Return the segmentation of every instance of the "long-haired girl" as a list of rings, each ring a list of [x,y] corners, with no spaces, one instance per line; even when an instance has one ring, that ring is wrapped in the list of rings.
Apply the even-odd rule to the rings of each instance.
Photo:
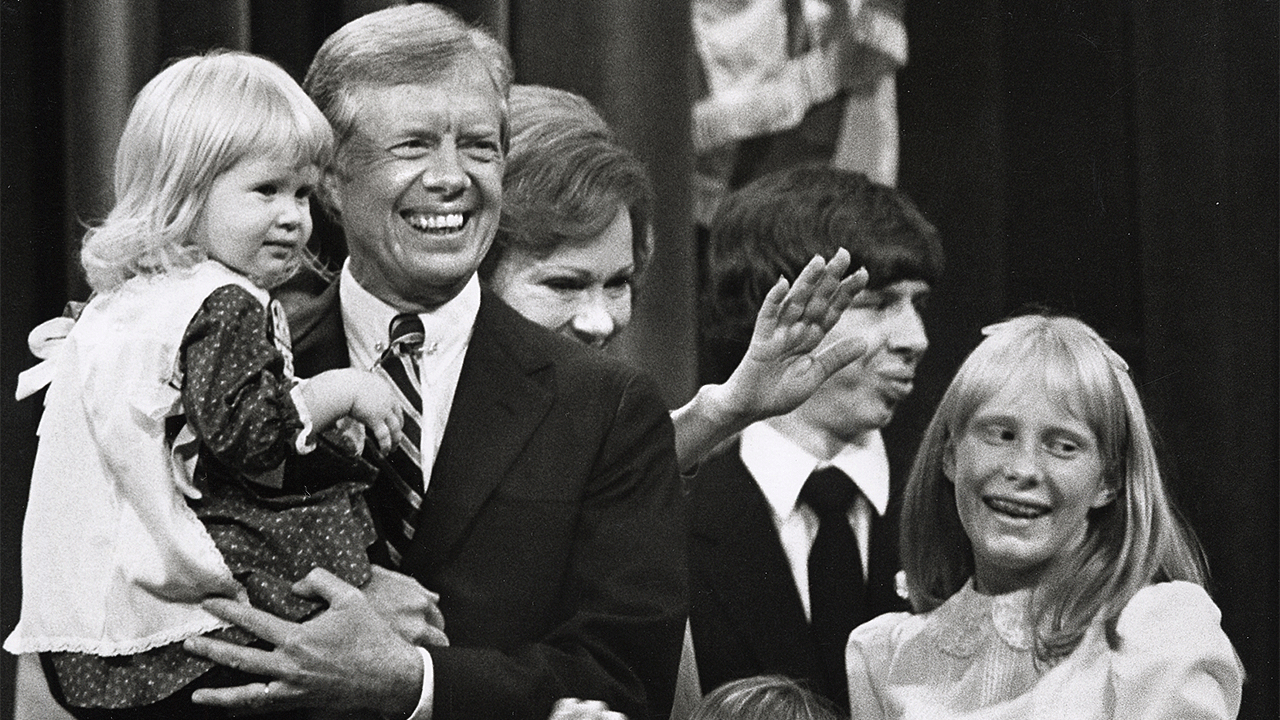
[[[905,497],[901,548],[914,614],[886,614],[854,630],[846,651],[853,717],[1112,718],[1234,718],[1239,706],[1243,670],[1220,624],[1220,612],[1203,588],[1205,572],[1197,544],[1173,507],[1161,477],[1150,428],[1127,364],[1086,324],[1071,318],[1027,315],[988,327],[985,340],[966,359],[941,401],[919,449]]]

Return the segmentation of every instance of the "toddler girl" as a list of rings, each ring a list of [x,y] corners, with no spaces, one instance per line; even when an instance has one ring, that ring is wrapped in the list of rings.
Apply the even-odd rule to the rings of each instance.
[[[286,72],[266,59],[241,53],[221,52],[180,60],[149,81],[136,98],[116,153],[115,206],[104,221],[85,235],[81,259],[94,294],[52,361],[23,537],[23,602],[20,623],[3,647],[13,653],[40,653],[54,695],[78,717],[199,717],[218,711],[189,704],[192,689],[244,680],[182,650],[183,638],[209,633],[244,644],[253,638],[201,610],[200,601],[213,595],[245,599],[262,608],[295,621],[318,611],[319,603],[291,594],[290,585],[318,565],[359,586],[371,577],[366,551],[375,536],[361,494],[364,462],[311,433],[350,415],[363,424],[386,450],[403,422],[393,388],[376,375],[347,368],[299,382],[293,377],[287,327],[267,293],[304,263],[311,222],[308,201],[334,148],[327,121]],[[309,477],[305,486],[285,486],[281,466],[290,453],[328,452],[330,477]]]

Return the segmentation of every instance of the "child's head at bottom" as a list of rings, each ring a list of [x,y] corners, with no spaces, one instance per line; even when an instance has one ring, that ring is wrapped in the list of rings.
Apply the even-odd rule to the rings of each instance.
[[[136,96],[117,149],[114,172],[115,205],[105,220],[86,233],[81,257],[90,285],[97,291],[108,291],[133,276],[156,274],[190,266],[211,256],[266,287],[282,281],[298,267],[310,232],[309,197],[333,151],[334,141],[329,123],[289,74],[272,61],[243,52],[215,51],[178,60],[157,74]]]
[[[690,720],[838,720],[841,716],[828,700],[811,691],[796,681],[780,675],[761,675],[728,682],[706,695],[695,709]]]

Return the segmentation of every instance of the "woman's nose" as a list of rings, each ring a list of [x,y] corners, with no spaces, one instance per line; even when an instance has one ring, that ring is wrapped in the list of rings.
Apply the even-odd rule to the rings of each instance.
[[[586,344],[598,347],[604,345],[621,328],[605,300],[599,297],[594,297],[582,305],[574,315],[570,324],[575,337]]]

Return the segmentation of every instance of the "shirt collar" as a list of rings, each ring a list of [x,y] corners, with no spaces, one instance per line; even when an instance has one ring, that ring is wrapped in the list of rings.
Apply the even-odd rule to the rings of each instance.
[[[778,517],[786,517],[795,509],[799,494],[809,475],[818,467],[835,466],[852,478],[878,514],[883,515],[887,507],[889,492],[889,466],[880,431],[868,433],[866,442],[860,445],[847,445],[829,462],[823,462],[766,422],[758,422],[743,430],[740,448],[741,458]]]
[[[370,293],[357,282],[351,273],[349,258],[342,268],[339,284],[339,301],[353,365],[362,368],[371,367],[387,344],[391,320],[400,313],[397,309]],[[478,278],[474,273],[462,290],[453,298],[431,311],[418,314],[424,326],[424,347],[435,347],[437,357],[450,357],[466,347],[479,310],[481,292]]]

